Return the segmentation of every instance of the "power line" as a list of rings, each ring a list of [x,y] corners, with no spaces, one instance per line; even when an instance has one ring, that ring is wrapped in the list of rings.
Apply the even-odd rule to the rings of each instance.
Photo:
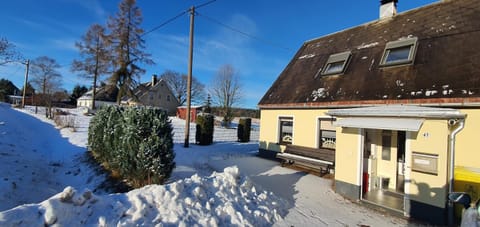
[[[184,15],[190,12],[190,9],[187,9],[172,17],[160,24],[156,26],[148,31],[144,33],[139,37],[142,37],[148,35],[148,34],[161,28],[174,21]],[[217,0],[210,0],[210,1],[203,3],[199,5],[195,6],[195,8],[200,8],[208,5],[216,1]],[[59,68],[70,67],[71,67],[72,63],[69,63],[65,64],[59,65]],[[18,67],[14,74],[16,74],[19,70],[19,68]],[[36,63],[31,63],[31,65],[34,65]]]
[[[242,31],[233,27],[223,23],[213,18],[207,16],[203,14],[196,12],[198,15],[203,17],[211,22],[226,28],[230,30],[238,33],[243,35],[247,37],[258,41],[269,45],[275,47],[288,51],[293,51],[289,48],[276,43],[250,34]]]
[[[141,37],[142,37],[154,31],[159,29],[164,26],[168,24],[182,16],[189,12],[189,10],[186,10],[182,12],[171,18],[167,20],[161,24],[146,32],[141,35]]]
[[[205,3],[195,6],[195,9],[197,9],[210,4],[216,1],[217,0],[212,0],[210,1]]]
[[[174,21],[180,17],[190,12],[190,9],[187,9],[178,14],[174,16],[157,26],[146,32],[141,35],[141,37],[145,36],[150,33],[161,28],[166,25]],[[217,0],[213,0],[206,2],[197,6],[194,7],[197,9],[206,6],[216,1]]]

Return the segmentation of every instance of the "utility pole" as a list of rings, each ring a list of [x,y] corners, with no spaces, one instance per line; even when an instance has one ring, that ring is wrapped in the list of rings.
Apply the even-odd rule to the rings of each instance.
[[[193,53],[193,44],[194,28],[194,24],[195,8],[193,5],[190,10],[190,24],[189,45],[189,60],[188,67],[187,88],[187,102],[186,119],[185,136],[184,147],[187,148],[189,147],[189,143],[190,123],[191,101],[191,87],[192,75]]]
[[[26,67],[25,78],[23,90],[22,103],[21,108],[24,108],[25,104],[25,100],[27,85],[29,70],[29,62],[31,61],[27,60],[25,64],[26,64]]]

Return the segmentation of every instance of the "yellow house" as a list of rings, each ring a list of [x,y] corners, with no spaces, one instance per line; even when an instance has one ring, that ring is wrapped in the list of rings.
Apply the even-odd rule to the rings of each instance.
[[[453,222],[453,207],[446,197],[450,191],[468,191],[476,200],[480,192],[480,0],[446,0],[398,14],[396,10],[397,0],[381,1],[380,19],[346,30],[305,42],[258,104],[261,110],[260,155],[273,157],[279,152],[284,152],[287,144],[319,149],[335,149],[335,191],[349,199],[391,211],[408,217],[442,225]]]

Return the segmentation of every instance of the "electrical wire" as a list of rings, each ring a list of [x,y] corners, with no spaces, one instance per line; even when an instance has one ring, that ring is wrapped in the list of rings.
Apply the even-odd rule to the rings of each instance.
[[[247,37],[258,41],[271,46],[282,49],[286,51],[293,51],[289,48],[276,43],[250,34],[242,31],[233,27],[223,23],[215,19],[200,13],[197,12],[199,11],[196,11],[197,15],[202,17],[206,19],[211,22],[226,28],[230,30],[238,33],[243,35]]]
[[[195,6],[195,10],[196,9],[203,7],[212,3],[216,1],[217,0],[212,0],[210,1],[205,3]]]
[[[145,36],[150,33],[161,28],[166,25],[172,22],[182,16],[189,12],[189,10],[186,10],[169,19],[159,25],[148,31],[142,34],[141,37]]]
[[[161,28],[166,25],[174,21],[180,17],[190,12],[190,9],[187,9],[178,14],[174,16],[157,26],[142,34],[141,37],[145,36],[150,33]],[[216,1],[217,0],[213,0],[206,2],[202,4],[193,7],[197,9],[208,5]]]

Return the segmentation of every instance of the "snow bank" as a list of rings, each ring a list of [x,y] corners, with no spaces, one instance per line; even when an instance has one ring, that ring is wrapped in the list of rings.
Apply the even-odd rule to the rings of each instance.
[[[71,187],[66,187],[64,191],[38,204],[23,205],[0,213],[0,226],[39,226],[48,225],[71,226],[87,225],[110,226],[162,225],[189,226],[197,225],[204,226],[270,226],[286,215],[285,202],[269,192],[263,191],[257,192],[249,178],[240,176],[238,168],[234,166],[225,168],[223,173],[215,172],[211,175],[206,177],[193,176],[167,185],[150,185],[124,194],[96,195],[87,190],[80,193]]]

